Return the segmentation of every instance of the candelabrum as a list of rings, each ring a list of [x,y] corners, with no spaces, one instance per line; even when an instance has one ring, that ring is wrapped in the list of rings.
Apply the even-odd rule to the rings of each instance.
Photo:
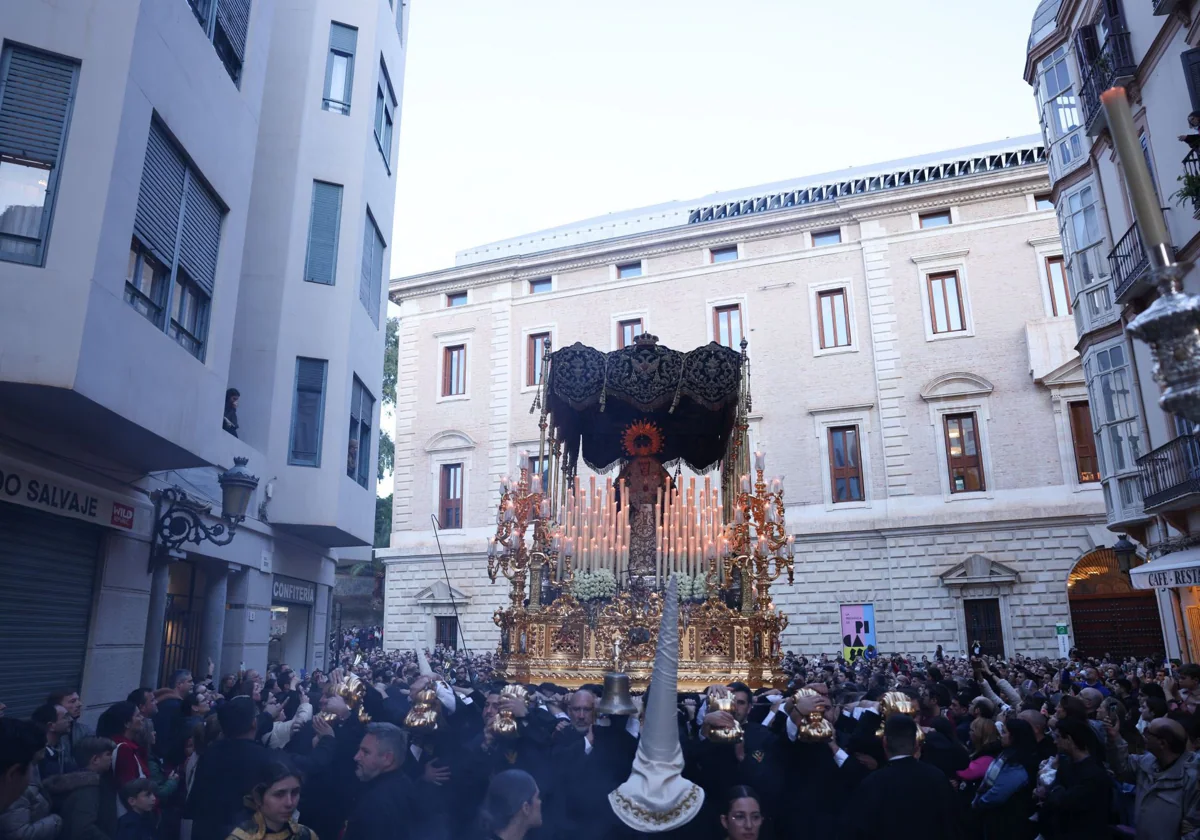
[[[725,578],[730,581],[734,568],[739,570],[742,582],[742,612],[747,615],[755,610],[762,612],[771,609],[770,585],[786,571],[789,583],[793,583],[794,567],[794,538],[786,533],[784,517],[783,481],[775,477],[768,482],[764,477],[765,457],[762,452],[754,452],[756,478],[752,488],[749,474],[740,477],[740,487],[733,504],[733,519],[729,527],[728,552],[723,560]]]
[[[551,518],[550,496],[543,487],[541,474],[531,472],[528,455],[522,453],[519,474],[515,483],[507,476],[501,482],[501,495],[498,507],[496,536],[488,540],[488,575],[494,583],[500,573],[511,583],[511,607],[521,610],[528,592],[530,611],[540,609],[542,569],[547,564],[554,570],[561,538]],[[531,577],[533,585],[528,586]]]

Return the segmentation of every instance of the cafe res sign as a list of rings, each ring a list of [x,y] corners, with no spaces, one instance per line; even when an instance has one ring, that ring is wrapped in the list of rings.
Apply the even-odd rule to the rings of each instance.
[[[1200,586],[1200,566],[1174,569],[1149,573],[1146,577],[1148,588],[1168,588],[1194,586]]]

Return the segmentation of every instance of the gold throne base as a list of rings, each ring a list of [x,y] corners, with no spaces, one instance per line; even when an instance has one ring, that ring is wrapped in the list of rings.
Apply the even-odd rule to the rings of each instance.
[[[645,690],[652,673],[663,599],[659,591],[640,592],[623,591],[603,602],[581,603],[569,594],[560,595],[548,605],[515,606],[497,610],[493,617],[502,634],[497,651],[499,676],[508,681],[534,685],[547,682],[574,689],[586,684],[603,684],[604,674],[616,668],[628,674],[635,690]],[[780,635],[787,625],[787,616],[771,607],[740,611],[729,608],[716,597],[704,602],[681,604],[678,684],[680,692],[700,692],[710,685],[741,681],[753,688],[786,686],[788,678],[781,668]]]

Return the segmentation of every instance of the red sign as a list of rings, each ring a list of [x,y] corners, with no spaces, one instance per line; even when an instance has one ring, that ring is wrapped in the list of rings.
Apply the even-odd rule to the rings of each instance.
[[[133,507],[114,501],[112,509],[111,522],[112,526],[131,530],[133,527],[135,511]]]

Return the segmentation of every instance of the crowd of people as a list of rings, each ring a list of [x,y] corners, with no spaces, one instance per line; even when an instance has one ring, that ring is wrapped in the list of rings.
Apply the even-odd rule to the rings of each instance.
[[[178,671],[163,688],[139,687],[100,714],[94,730],[80,722],[82,704],[76,691],[54,693],[24,721],[0,716],[0,840],[372,840],[488,838],[624,838],[631,831],[613,817],[608,795],[630,775],[645,710],[626,716],[597,715],[600,685],[570,690],[548,683],[524,686],[527,700],[503,689],[490,655],[436,648],[423,664],[416,652],[384,651],[368,634],[344,651],[331,673],[295,671],[286,664],[215,678]],[[1200,666],[1105,658],[894,657],[874,653],[854,661],[786,654],[787,687],[754,690],[734,682],[732,711],[710,709],[708,693],[679,693],[677,717],[685,777],[705,792],[699,816],[670,835],[701,840],[820,837],[1003,840],[1200,839]],[[411,724],[414,705],[436,695],[436,726]],[[834,736],[826,742],[805,737],[814,715],[826,718]],[[912,714],[886,712],[897,692],[912,700]],[[713,735],[737,723],[743,734],[735,743]]]

